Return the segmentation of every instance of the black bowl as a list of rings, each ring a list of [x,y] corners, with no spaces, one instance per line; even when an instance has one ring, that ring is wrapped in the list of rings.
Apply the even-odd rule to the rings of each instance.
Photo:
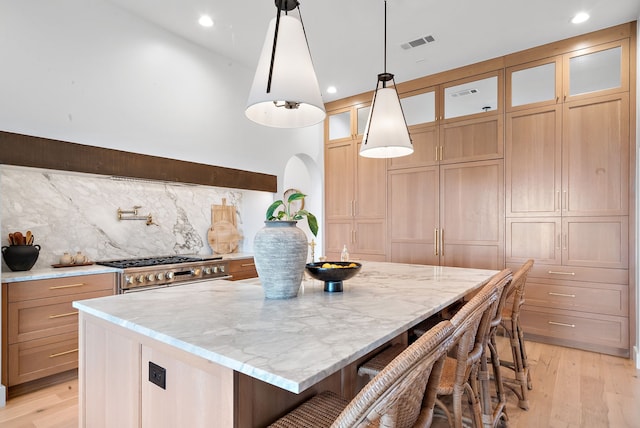
[[[306,270],[312,277],[325,283],[324,287],[324,291],[331,292],[339,292],[343,291],[343,281],[351,278],[357,274],[361,268],[362,264],[353,262],[316,262],[306,264]],[[356,265],[353,267],[325,268],[321,267],[326,263],[334,265],[348,266],[352,263]]]
[[[5,262],[12,271],[26,271],[30,270],[38,259],[40,247],[39,245],[14,245],[10,246],[2,246],[2,254]]]

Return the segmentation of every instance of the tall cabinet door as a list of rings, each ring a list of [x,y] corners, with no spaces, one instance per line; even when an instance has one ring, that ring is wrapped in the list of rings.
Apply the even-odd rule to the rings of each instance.
[[[326,218],[335,219],[351,219],[354,213],[355,189],[355,178],[354,174],[355,162],[353,154],[353,147],[352,142],[348,141],[327,146],[325,153],[325,163],[331,167],[325,171]]]
[[[627,92],[582,100],[565,104],[564,112],[563,159],[563,215],[575,216],[580,215],[600,216],[628,214],[629,138],[629,102]]]
[[[443,265],[465,267],[492,269],[501,269],[504,264],[504,219],[503,160],[495,160],[443,165],[440,168],[441,193],[440,191],[441,259]]]
[[[436,166],[395,170],[390,171],[388,176],[389,196],[389,261],[396,262],[435,265],[439,265],[439,256],[436,245],[436,239],[439,227],[438,223],[439,203],[439,168]]]
[[[561,106],[551,106],[508,113],[506,119],[506,158],[510,160],[505,165],[506,203],[506,217],[523,217],[560,215],[561,177],[562,148],[561,139],[562,128],[561,117]]]

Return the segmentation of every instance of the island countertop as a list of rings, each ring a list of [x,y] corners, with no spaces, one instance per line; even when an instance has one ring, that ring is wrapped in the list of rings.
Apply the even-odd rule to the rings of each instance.
[[[294,393],[299,393],[402,333],[421,321],[486,283],[498,271],[376,262],[364,262],[358,275],[344,283],[344,293],[324,293],[322,282],[310,279],[304,281],[298,297],[285,300],[266,300],[258,280],[236,283],[220,280],[74,302],[73,306],[83,312]]]

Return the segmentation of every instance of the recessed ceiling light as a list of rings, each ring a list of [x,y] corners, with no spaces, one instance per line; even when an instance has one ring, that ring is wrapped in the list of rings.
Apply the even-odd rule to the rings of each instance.
[[[327,93],[331,94],[335,94],[337,92],[337,88],[334,86],[329,86],[326,91],[327,91]]]
[[[587,21],[590,17],[588,13],[584,12],[579,12],[572,18],[571,22],[575,24],[583,23],[583,22]]]
[[[214,23],[211,17],[207,15],[202,15],[199,19],[198,21],[201,26],[206,27],[212,27]]]

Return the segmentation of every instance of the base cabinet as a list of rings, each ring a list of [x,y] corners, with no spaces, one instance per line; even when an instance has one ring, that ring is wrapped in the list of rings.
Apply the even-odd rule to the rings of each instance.
[[[248,257],[250,258],[234,259],[229,261],[229,271],[228,273],[232,276],[231,280],[234,281],[257,277],[257,271],[255,266],[254,257]]]
[[[534,340],[620,356],[629,357],[629,302],[628,269],[610,269],[536,264],[528,276],[525,294],[526,301],[521,313],[521,323],[526,337]],[[519,264],[506,264],[513,270],[519,268]]]
[[[73,301],[113,295],[115,291],[115,274],[84,275],[60,278],[27,281],[2,284],[3,298],[3,335],[2,339],[3,361],[2,382],[10,388],[33,381],[40,381],[49,376],[55,375],[78,367],[78,313],[72,306]]]

